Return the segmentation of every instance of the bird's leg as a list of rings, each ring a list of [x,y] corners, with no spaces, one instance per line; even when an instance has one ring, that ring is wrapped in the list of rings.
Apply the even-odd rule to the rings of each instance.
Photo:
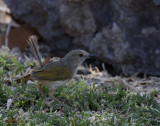
[[[54,90],[53,89],[49,92],[49,94],[52,99],[55,100],[58,104],[64,107],[64,108],[61,108],[61,111],[66,112],[66,110],[68,110],[69,109],[69,106],[66,105],[62,103],[60,100],[58,100],[55,96],[53,96]],[[64,109],[65,108],[65,109]]]
[[[51,91],[50,89],[49,96],[59,104],[63,106],[64,106],[64,104],[54,96],[53,97],[54,90],[52,89]]]
[[[38,86],[38,90],[39,90],[41,95],[44,96],[44,94],[41,88],[42,86],[42,84],[39,84]]]

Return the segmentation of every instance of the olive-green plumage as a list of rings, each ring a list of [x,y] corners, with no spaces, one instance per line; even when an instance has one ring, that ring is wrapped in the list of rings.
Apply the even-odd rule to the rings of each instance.
[[[52,66],[54,67],[48,68],[50,69],[38,70],[32,73],[32,78],[34,78],[38,80],[45,80],[56,81],[63,80],[61,81],[69,79],[72,77],[71,72],[68,68],[64,67],[58,67]]]
[[[35,80],[38,80],[41,84],[46,86],[49,88],[54,89],[60,86],[62,86],[69,82],[74,76],[77,72],[78,66],[80,66],[83,61],[88,58],[89,58],[90,54],[87,52],[83,50],[78,49],[71,51],[61,59],[58,61],[54,62],[50,62],[44,66],[40,65],[42,64],[40,59],[39,58],[39,52],[35,51],[38,50],[37,43],[37,39],[33,38],[36,36],[31,36],[29,39],[29,44],[31,47],[35,56],[36,57],[38,62],[39,62],[39,66],[37,70],[33,71],[31,74],[31,78]]]

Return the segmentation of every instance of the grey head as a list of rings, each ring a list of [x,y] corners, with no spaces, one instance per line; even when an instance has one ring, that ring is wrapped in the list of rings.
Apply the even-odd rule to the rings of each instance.
[[[70,51],[68,54],[66,54],[61,60],[65,61],[64,60],[68,63],[74,65],[80,65],[85,59],[90,58],[91,54],[85,51],[80,49],[78,49]]]

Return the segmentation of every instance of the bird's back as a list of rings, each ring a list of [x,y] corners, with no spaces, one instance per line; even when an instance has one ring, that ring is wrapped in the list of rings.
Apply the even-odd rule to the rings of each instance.
[[[51,62],[47,64],[40,70],[36,70],[32,72],[31,77],[35,80],[42,80],[57,81],[66,80],[71,79],[73,75],[72,70],[69,70],[71,69],[64,64],[60,62],[62,61],[57,61],[55,62]]]

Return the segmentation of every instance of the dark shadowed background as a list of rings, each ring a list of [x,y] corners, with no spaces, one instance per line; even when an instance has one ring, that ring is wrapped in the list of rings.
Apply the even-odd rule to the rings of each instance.
[[[8,41],[13,43],[13,38],[18,38],[24,36],[32,34],[36,34],[40,37],[42,42],[49,46],[49,53],[53,54],[56,56],[62,56],[68,52],[68,51],[76,48],[80,48],[98,55],[99,56],[98,61],[106,63],[106,69],[108,69],[110,73],[117,74],[124,73],[130,75],[137,73],[160,76],[160,0],[137,0],[139,1],[131,0],[24,0],[4,0],[4,2],[10,10],[4,13],[11,15],[12,19],[17,22],[20,26],[18,27],[30,27],[34,28],[35,32],[29,32],[25,29],[25,33],[21,32],[17,33],[13,30],[12,41],[11,39]],[[24,37],[20,40],[15,42],[20,43],[25,42]],[[1,9],[0,11],[5,12]],[[23,33],[25,35],[20,35]],[[1,7],[3,7],[1,3]]]

